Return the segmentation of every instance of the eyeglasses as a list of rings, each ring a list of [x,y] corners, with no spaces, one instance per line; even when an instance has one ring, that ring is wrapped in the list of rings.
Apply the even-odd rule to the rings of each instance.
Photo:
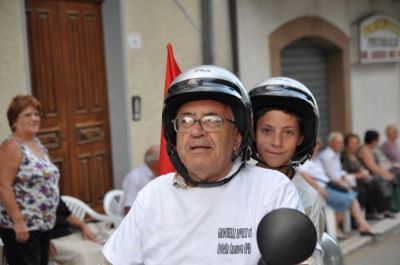
[[[208,116],[204,116],[199,119],[194,119],[194,118],[190,116],[186,116],[178,117],[173,120],[174,128],[176,132],[189,132],[195,124],[197,122],[199,122],[200,126],[204,131],[209,132],[217,132],[221,130],[223,126],[224,121],[227,121],[235,125],[235,121],[228,119],[222,117],[217,115],[206,115]]]

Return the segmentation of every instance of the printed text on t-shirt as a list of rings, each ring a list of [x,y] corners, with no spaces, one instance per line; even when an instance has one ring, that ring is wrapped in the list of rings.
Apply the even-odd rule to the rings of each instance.
[[[218,244],[217,250],[217,254],[251,254],[251,243],[249,242],[223,242]],[[218,228],[218,238],[221,239],[225,238],[226,239],[235,239],[241,241],[240,239],[247,238],[252,238],[252,228],[237,228],[228,227],[224,228]],[[228,240],[231,241],[233,240]]]

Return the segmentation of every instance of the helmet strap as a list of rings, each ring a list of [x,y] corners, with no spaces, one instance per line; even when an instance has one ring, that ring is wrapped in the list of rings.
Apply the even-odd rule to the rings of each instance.
[[[302,156],[299,160],[295,161],[289,161],[289,162],[278,167],[273,167],[268,165],[265,161],[261,159],[258,153],[259,152],[255,152],[256,155],[253,157],[257,162],[261,164],[265,167],[270,169],[279,170],[285,168],[292,168],[297,167],[303,164],[303,163],[311,158],[311,154],[308,153]],[[309,148],[315,142],[311,142],[310,144],[305,147],[301,150],[296,153],[298,153]]]
[[[171,160],[171,162],[174,166],[178,173],[182,176],[186,183],[186,184],[190,184],[191,186],[198,187],[203,187],[205,188],[222,186],[222,185],[226,184],[234,178],[241,169],[245,167],[247,160],[243,160],[241,164],[237,170],[230,176],[226,178],[214,182],[202,181],[196,181],[194,180],[190,177],[186,168],[180,160],[178,155],[174,146],[168,142],[167,143],[166,147],[167,149],[168,155]]]
[[[300,162],[298,161],[290,161],[287,163],[280,166],[276,167],[269,166],[266,162],[258,158],[258,155],[256,161],[261,164],[265,167],[270,169],[279,170],[285,168],[292,168],[296,167],[300,165]]]

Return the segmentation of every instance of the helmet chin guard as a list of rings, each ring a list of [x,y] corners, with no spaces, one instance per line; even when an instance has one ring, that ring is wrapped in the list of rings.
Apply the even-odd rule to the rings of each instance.
[[[162,115],[162,122],[164,134],[167,144],[167,152],[170,159],[176,170],[185,180],[189,184],[197,186],[209,187],[220,186],[230,181],[245,164],[249,159],[251,155],[252,133],[252,113],[251,104],[247,92],[239,79],[231,72],[221,67],[209,65],[202,65],[193,68],[182,73],[172,82],[164,99],[164,105]],[[233,160],[241,156],[242,164],[240,168],[231,176],[215,182],[198,182],[192,179],[189,175],[187,169],[180,159],[176,149],[176,134],[172,122],[179,108],[188,101],[203,100],[215,100],[231,107],[237,127],[242,136],[242,141],[237,151],[233,157]]]

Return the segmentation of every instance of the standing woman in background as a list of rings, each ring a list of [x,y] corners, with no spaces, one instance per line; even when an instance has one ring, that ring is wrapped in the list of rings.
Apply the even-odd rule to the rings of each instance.
[[[35,135],[39,132],[40,124],[41,106],[36,97],[19,95],[13,98],[9,106],[7,113],[8,122],[12,132],[11,136],[0,144],[0,235],[3,242],[8,265],[47,265],[49,254],[50,231],[54,225],[59,197],[58,183],[59,177],[59,169],[50,161],[46,149]]]

